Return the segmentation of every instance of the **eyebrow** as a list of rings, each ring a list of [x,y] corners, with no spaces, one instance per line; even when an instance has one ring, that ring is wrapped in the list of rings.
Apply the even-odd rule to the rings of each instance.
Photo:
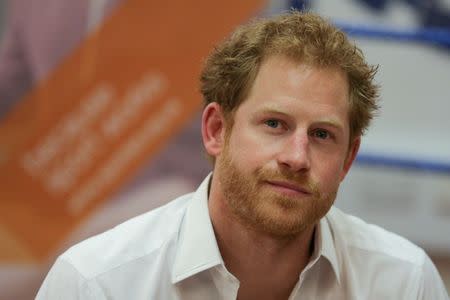
[[[287,117],[291,117],[288,113],[284,112],[284,111],[277,108],[267,107],[264,108],[256,112],[258,115],[263,114],[276,114],[283,115]]]
[[[331,120],[323,119],[325,120],[321,120],[314,123],[316,124],[326,126],[332,127],[343,132],[344,132],[344,130],[343,126],[339,124],[339,123],[335,121],[330,119]]]

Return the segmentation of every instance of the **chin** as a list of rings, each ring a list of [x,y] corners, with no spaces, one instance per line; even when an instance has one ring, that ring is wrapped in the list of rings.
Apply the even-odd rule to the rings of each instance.
[[[255,212],[255,217],[253,220],[253,225],[257,230],[273,237],[282,239],[291,238],[296,236],[315,225],[320,219],[316,213],[308,213],[303,209],[298,207],[298,203],[292,207],[287,208],[284,202],[282,206],[277,203],[272,203],[263,208],[262,206],[260,212]]]

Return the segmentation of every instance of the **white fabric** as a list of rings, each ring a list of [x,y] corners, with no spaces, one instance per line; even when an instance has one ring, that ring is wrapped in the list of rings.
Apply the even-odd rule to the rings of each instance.
[[[89,239],[73,247],[59,257],[46,278],[38,294],[37,299],[195,299],[236,299],[240,282],[226,270],[217,245],[209,215],[207,200],[209,175],[195,193],[183,196],[162,207],[132,219],[102,234]],[[319,223],[316,229],[315,248],[311,261],[299,276],[299,280],[289,299],[436,299],[448,299],[448,295],[434,266],[424,251],[402,238],[373,225],[366,224],[358,218],[347,215],[333,207]]]

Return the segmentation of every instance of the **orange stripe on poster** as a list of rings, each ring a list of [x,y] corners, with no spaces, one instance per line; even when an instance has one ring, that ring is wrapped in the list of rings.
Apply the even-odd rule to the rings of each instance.
[[[120,186],[172,136],[177,132],[199,107],[201,97],[198,93],[198,77],[202,60],[217,41],[228,33],[233,26],[251,16],[262,4],[261,0],[241,1],[164,1],[128,0],[91,36],[72,55],[66,59],[50,77],[27,96],[0,126],[0,240],[4,244],[0,248],[0,261],[39,261],[48,257],[69,232]]]

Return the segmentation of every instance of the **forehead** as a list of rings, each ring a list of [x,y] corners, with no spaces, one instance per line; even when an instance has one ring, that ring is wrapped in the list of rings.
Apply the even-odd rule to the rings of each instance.
[[[349,89],[347,76],[342,70],[337,67],[318,67],[303,63],[300,63],[283,56],[272,56],[264,60],[250,90],[247,98],[237,110],[246,110],[247,113],[262,110],[282,110],[289,114],[294,114],[304,112],[308,113],[311,117],[321,118],[336,119],[340,122],[348,123],[349,103]],[[345,127],[349,124],[341,124]]]

